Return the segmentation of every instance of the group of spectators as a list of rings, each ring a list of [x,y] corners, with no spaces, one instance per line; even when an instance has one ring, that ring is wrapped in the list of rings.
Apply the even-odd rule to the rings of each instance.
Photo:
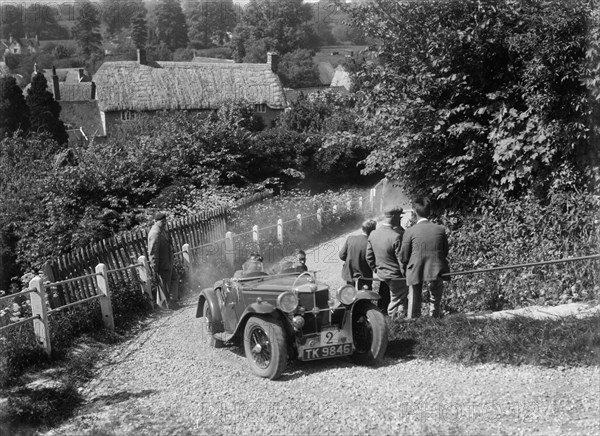
[[[416,216],[416,224],[406,230],[401,225],[403,209],[398,207],[391,207],[385,210],[383,222],[378,226],[375,220],[367,220],[362,224],[362,235],[352,235],[346,241],[338,255],[344,262],[342,277],[348,284],[357,284],[361,288],[372,289],[373,280],[379,281],[379,308],[392,318],[415,318],[420,316],[424,285],[428,286],[429,315],[433,317],[441,317],[441,302],[443,290],[443,281],[448,279],[441,276],[450,271],[447,259],[449,248],[445,228],[428,221],[431,214],[431,200],[427,197],[419,197],[413,201],[413,211]]]
[[[429,314],[434,317],[440,317],[444,275],[450,271],[447,259],[449,249],[445,228],[430,222],[431,202],[428,197],[419,197],[413,201],[413,212],[416,216],[416,224],[406,230],[401,226],[402,208],[392,207],[385,210],[383,222],[378,227],[375,219],[363,222],[361,235],[352,235],[345,242],[338,256],[344,261],[342,277],[348,284],[358,284],[359,288],[372,289],[372,281],[379,281],[379,308],[393,318],[415,318],[420,316],[424,285],[428,285]],[[179,299],[177,270],[173,266],[173,247],[166,229],[166,214],[159,212],[154,216],[154,224],[148,235],[149,262],[159,286],[162,300],[170,307],[177,307]],[[252,253],[240,271],[236,272],[236,277],[253,277],[262,275],[301,272],[307,271],[306,252],[297,248],[294,255],[275,265],[268,273],[264,271],[262,257],[257,253]]]

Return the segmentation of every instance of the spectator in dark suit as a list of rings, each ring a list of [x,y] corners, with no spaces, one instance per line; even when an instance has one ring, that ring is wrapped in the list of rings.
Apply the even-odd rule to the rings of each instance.
[[[368,237],[375,228],[377,224],[375,220],[370,219],[363,222],[362,227],[362,234],[358,235],[350,235],[346,240],[339,254],[340,259],[344,261],[344,265],[342,271],[342,278],[348,284],[355,285],[355,277],[357,274],[365,278],[373,278],[373,273],[366,259],[366,254]],[[360,290],[366,285],[368,289],[372,289],[372,283],[369,279],[368,281],[359,280],[358,285]]]
[[[404,235],[400,255],[407,279],[407,283],[410,287],[409,294],[409,317],[419,317],[421,311],[422,291],[424,283],[429,283],[429,294],[430,316],[441,317],[441,301],[443,289],[443,279],[441,275],[450,271],[447,259],[449,248],[445,227],[433,223],[428,220],[431,212],[431,200],[426,197],[419,197],[414,202],[413,209],[417,218],[416,224],[408,229]]]
[[[384,213],[384,220],[380,226],[369,235],[366,256],[368,264],[381,281],[379,292],[382,298],[379,302],[379,309],[385,311],[387,301],[387,314],[392,318],[405,316],[407,305],[408,290],[400,262],[400,251],[404,230],[400,225],[403,208],[389,208]]]
[[[148,245],[149,263],[157,279],[159,287],[165,297],[168,307],[173,308],[177,307],[179,299],[179,294],[178,290],[179,284],[179,278],[177,270],[174,267],[174,257],[172,244],[170,236],[167,230],[167,218],[164,213],[158,212],[154,217],[154,223],[148,235]]]

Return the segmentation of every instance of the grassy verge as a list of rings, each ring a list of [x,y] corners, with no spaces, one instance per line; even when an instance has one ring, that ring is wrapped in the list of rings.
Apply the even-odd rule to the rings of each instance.
[[[473,319],[458,314],[440,320],[428,318],[421,318],[411,322],[394,322],[391,326],[388,357],[442,359],[465,364],[495,363],[514,364],[529,364],[547,367],[600,365],[600,314],[583,319],[572,317],[549,320],[538,320],[522,317],[506,319]]]

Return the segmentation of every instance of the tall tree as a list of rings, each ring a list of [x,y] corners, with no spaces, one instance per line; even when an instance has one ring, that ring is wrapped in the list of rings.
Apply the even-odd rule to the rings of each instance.
[[[64,124],[59,118],[61,107],[47,88],[47,81],[43,74],[38,72],[32,76],[31,86],[26,97],[26,103],[29,108],[31,125],[30,130],[33,132],[47,132],[60,144],[65,144],[68,140],[68,135]]]
[[[181,3],[177,0],[161,0],[155,11],[155,23],[157,43],[165,43],[170,50],[174,50],[178,48],[185,48],[189,41],[187,34],[188,29],[185,17],[183,13]]]
[[[99,31],[100,26],[99,13],[97,7],[88,1],[86,1],[81,4],[78,20],[72,30],[78,42],[81,52],[86,58],[90,58],[92,54],[101,52],[101,47],[102,37]]]
[[[100,4],[102,8],[102,20],[105,24],[107,33],[111,35],[115,35],[122,30],[127,28],[131,25],[133,18],[137,16],[140,12],[146,13],[143,0],[102,0]]]
[[[2,77],[0,80],[0,139],[10,136],[15,132],[20,131],[24,134],[28,132],[30,124],[29,117],[29,110],[22,92],[18,85],[14,77]]]
[[[232,32],[236,24],[236,19],[235,8],[233,0],[200,0],[190,5],[190,9],[187,14],[189,17],[189,26],[188,35],[190,40],[202,44],[205,48],[214,45],[222,45],[228,40],[227,33]]]
[[[276,51],[283,55],[301,48],[314,49],[317,40],[311,20],[313,12],[310,5],[306,4],[301,0],[291,0],[279,2],[274,2],[270,0],[250,0],[245,9],[240,21],[233,31],[233,46],[235,60],[247,62],[265,62],[266,51]],[[259,51],[257,47],[263,47]]]
[[[136,48],[140,49],[145,48],[148,40],[148,28],[145,13],[138,13],[133,19],[131,25],[131,36]]]
[[[589,162],[583,162],[578,156],[591,156],[598,143],[597,117],[600,112],[600,100],[592,94],[598,83],[599,48],[598,34],[589,29],[598,29],[600,17],[588,0],[511,1],[497,0],[422,0],[418,2],[400,2],[393,0],[374,0],[351,10],[353,24],[382,42],[379,51],[379,65],[366,64],[356,79],[366,98],[361,105],[369,121],[361,131],[370,132],[368,138],[372,151],[367,161],[367,170],[385,172],[390,178],[399,180],[409,193],[426,193],[454,203],[476,198],[476,191],[483,195],[494,187],[516,196],[531,191],[543,197],[561,179],[575,186]]]

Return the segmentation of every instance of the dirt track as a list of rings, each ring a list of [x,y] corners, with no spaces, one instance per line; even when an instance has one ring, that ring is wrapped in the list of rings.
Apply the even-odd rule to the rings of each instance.
[[[183,309],[165,313],[150,323],[138,337],[111,350],[98,365],[97,377],[81,391],[87,402],[75,418],[49,434],[55,435],[108,434],[320,434],[495,434],[600,434],[600,380],[598,368],[550,369],[496,365],[462,366],[441,361],[407,360],[387,356],[379,368],[356,367],[345,358],[307,363],[294,363],[277,382],[260,379],[250,374],[241,348],[210,349],[201,334],[200,322],[195,317],[195,296],[191,296]],[[346,235],[307,252],[309,267],[319,270],[318,278],[334,287],[342,283],[339,273],[342,266],[336,255]]]

